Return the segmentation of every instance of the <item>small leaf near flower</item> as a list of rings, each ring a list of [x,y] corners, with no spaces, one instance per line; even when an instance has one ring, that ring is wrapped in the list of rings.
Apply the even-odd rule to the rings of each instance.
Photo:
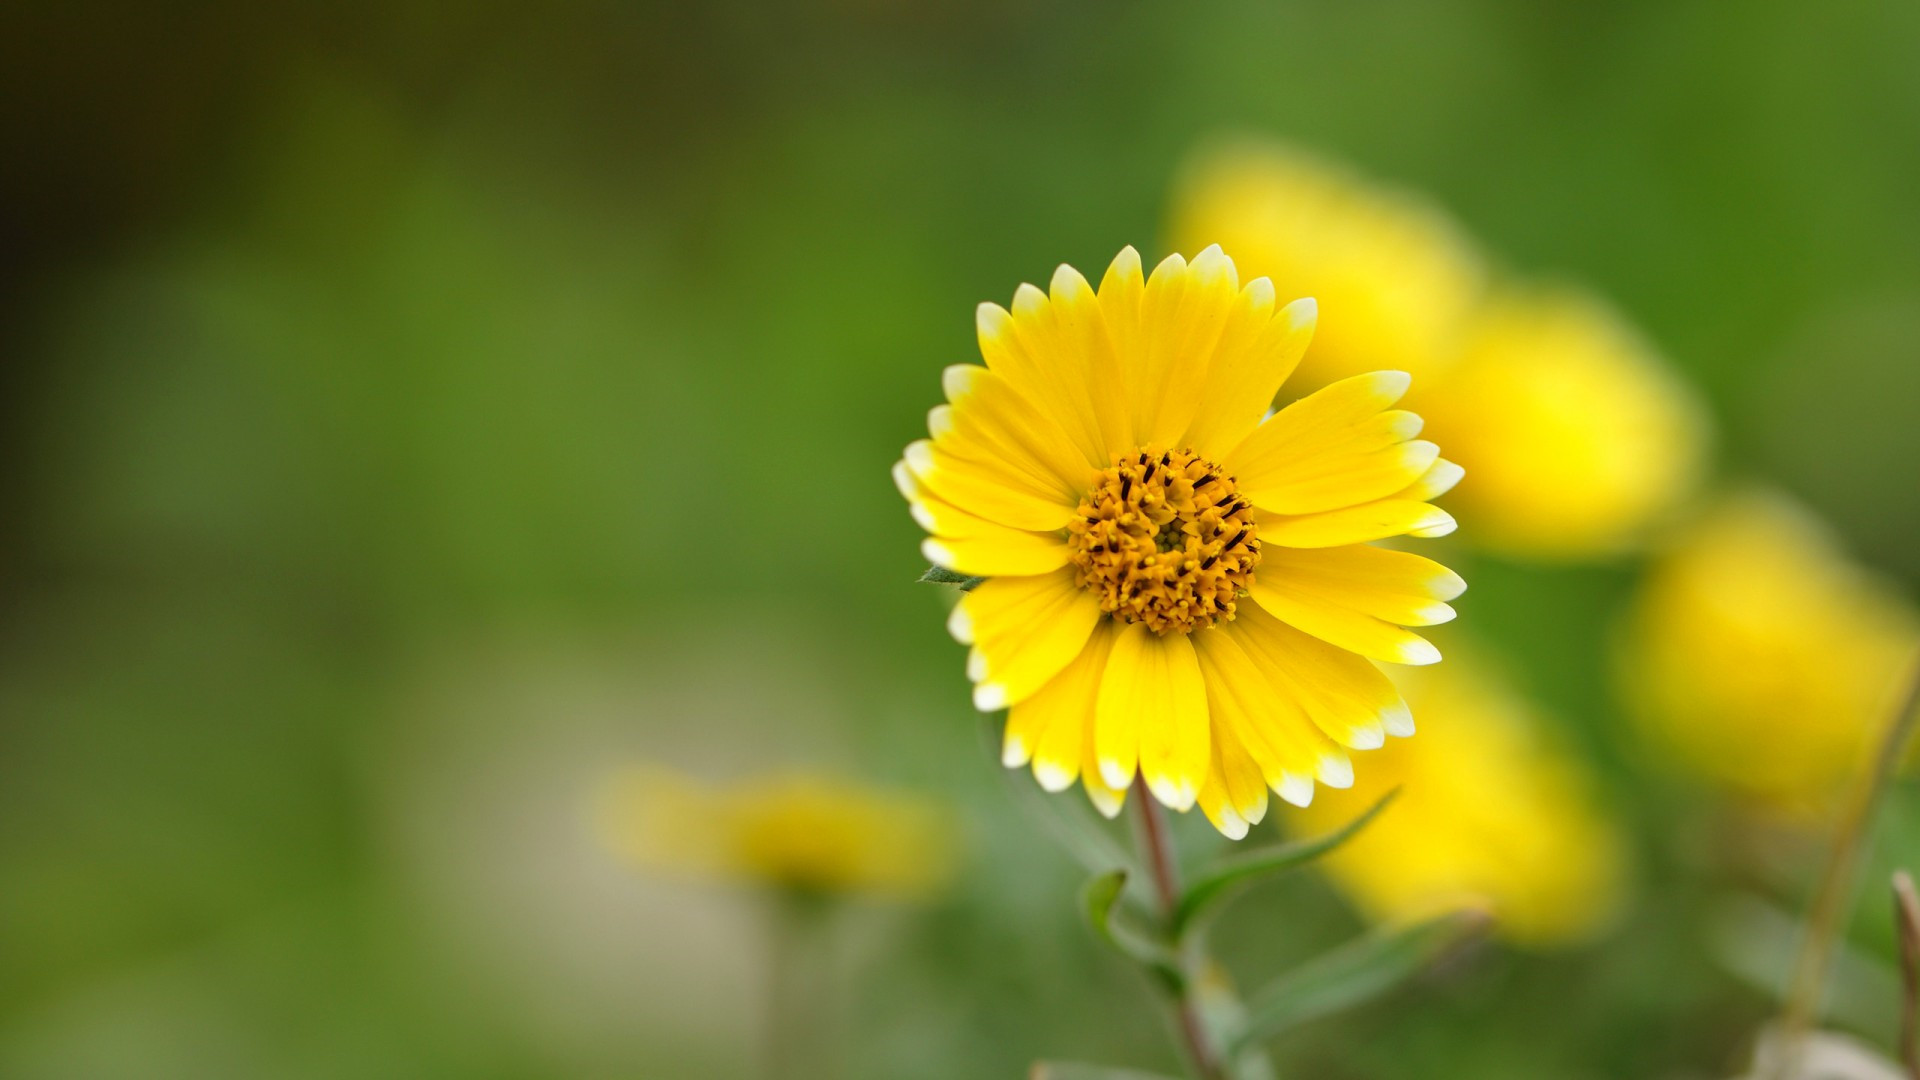
[[[975,576],[956,573],[938,566],[931,566],[916,580],[921,583],[941,584],[952,585],[964,592],[971,591],[987,579],[981,576]]]

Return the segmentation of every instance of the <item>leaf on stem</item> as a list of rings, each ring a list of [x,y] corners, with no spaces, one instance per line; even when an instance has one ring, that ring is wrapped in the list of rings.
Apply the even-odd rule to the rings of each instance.
[[[1082,906],[1089,923],[1100,938],[1121,953],[1147,969],[1172,991],[1176,992],[1185,983],[1174,955],[1153,933],[1138,926],[1128,914],[1122,901],[1129,875],[1126,869],[1115,869],[1091,878],[1082,889]]]
[[[1070,1062],[1035,1062],[1029,1073],[1029,1080],[1173,1080],[1165,1075],[1129,1069]]]
[[[1334,832],[1322,836],[1235,855],[1219,862],[1195,881],[1185,892],[1172,920],[1172,930],[1176,940],[1181,939],[1241,888],[1259,879],[1309,862],[1345,843],[1374,819],[1398,794],[1397,788],[1388,792],[1355,819]]]
[[[986,577],[961,574],[936,566],[930,566],[917,580],[922,583],[953,585],[963,592],[970,591],[985,581]]]
[[[1491,917],[1481,910],[1459,911],[1413,925],[1374,932],[1331,951],[1280,977],[1248,1002],[1244,1027],[1233,1043],[1236,1051],[1289,1029],[1375,999],[1425,969],[1491,926]]]

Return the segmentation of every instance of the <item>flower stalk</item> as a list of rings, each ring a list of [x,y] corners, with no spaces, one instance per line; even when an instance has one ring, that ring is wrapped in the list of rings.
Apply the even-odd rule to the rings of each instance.
[[[1177,985],[1170,987],[1176,1025],[1187,1057],[1198,1080],[1228,1080],[1222,1053],[1202,1011],[1197,996],[1197,986],[1205,964],[1203,951],[1185,948],[1175,943],[1182,976]],[[1146,864],[1165,925],[1171,929],[1180,910],[1183,896],[1164,811],[1152,797],[1143,780],[1136,777],[1132,801],[1136,809],[1137,832],[1142,862]]]

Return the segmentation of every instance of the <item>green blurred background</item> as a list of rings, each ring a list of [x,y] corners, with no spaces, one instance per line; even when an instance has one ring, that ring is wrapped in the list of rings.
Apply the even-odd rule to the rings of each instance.
[[[1583,280],[1617,301],[1703,391],[1721,427],[1721,475],[1770,478],[1820,510],[1870,564],[1920,581],[1920,7],[1910,4],[1141,3],[281,4],[24,3],[0,12],[0,875],[0,1077],[743,1077],[754,1067],[761,940],[750,898],[619,867],[582,825],[588,794],[609,770],[642,757],[727,776],[799,762],[933,793],[953,804],[968,841],[959,886],[927,908],[857,908],[839,920],[829,1012],[847,1077],[1014,1077],[1041,1055],[1176,1067],[1144,985],[1075,923],[1076,870],[1018,815],[977,715],[888,467],[937,399],[940,367],[974,358],[972,308],[1069,261],[1094,275],[1123,243],[1158,258],[1168,183],[1193,145],[1225,131],[1282,134],[1430,192],[1518,271]],[[1497,948],[1279,1049],[1290,1076],[1706,1077],[1728,1074],[1769,1001],[1714,959],[1726,896],[1759,890],[1792,910],[1806,891],[1804,841],[1732,858],[1721,813],[1622,739],[1602,657],[1634,566],[1534,569],[1476,558],[1461,611],[1598,767],[1637,862],[1633,905],[1611,937],[1573,953],[1534,957]],[[1224,932],[1221,954],[1250,977],[1356,930],[1358,921],[1321,881],[1303,877],[1258,892]]]

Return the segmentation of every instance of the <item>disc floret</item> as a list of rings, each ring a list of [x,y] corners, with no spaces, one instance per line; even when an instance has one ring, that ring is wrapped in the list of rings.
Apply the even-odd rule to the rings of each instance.
[[[1236,602],[1251,583],[1261,554],[1250,502],[1239,494],[1230,475],[1190,450],[1149,445],[1119,457],[1113,465],[1097,474],[1069,526],[1069,547],[1078,585],[1096,593],[1103,610],[1124,623],[1143,623],[1157,634],[1187,633],[1233,619]]]

